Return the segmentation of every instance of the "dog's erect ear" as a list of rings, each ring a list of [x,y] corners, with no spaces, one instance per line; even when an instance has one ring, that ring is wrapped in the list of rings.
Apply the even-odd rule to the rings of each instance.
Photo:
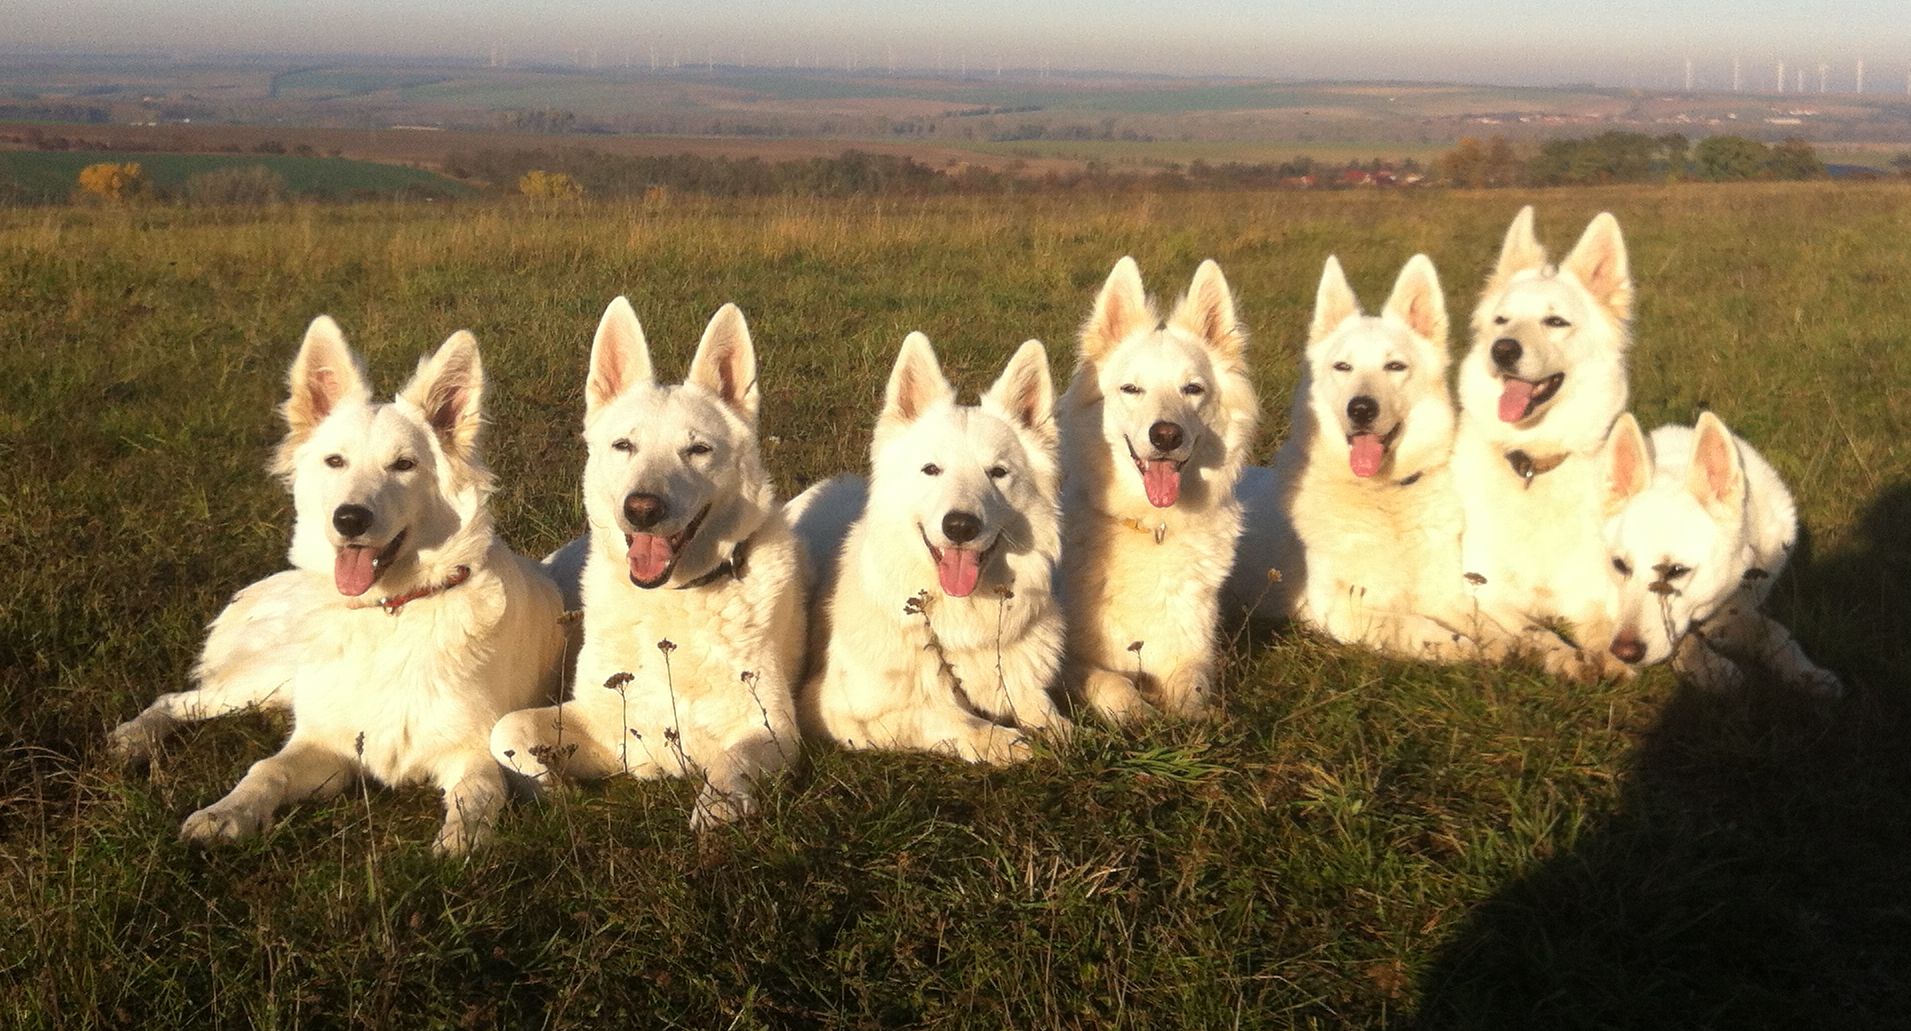
[[[341,404],[370,402],[370,391],[360,362],[349,348],[337,323],[330,316],[320,315],[309,325],[300,349],[292,365],[288,380],[288,398],[282,409],[291,437],[300,440]]]
[[[625,296],[617,296],[607,307],[594,336],[586,392],[587,415],[634,387],[654,383],[653,368],[645,336],[634,310]]]
[[[475,337],[469,331],[458,331],[443,342],[435,353],[421,360],[412,380],[400,391],[399,398],[417,406],[447,451],[468,459],[475,455],[477,440],[482,421],[481,406],[485,385],[484,374]]]
[[[1002,374],[982,398],[982,407],[992,410],[1030,430],[1052,436],[1054,430],[1053,413],[1055,398],[1053,383],[1044,346],[1040,341],[1031,339],[1022,344],[1007,364]]]
[[[1604,480],[1602,502],[1605,514],[1609,517],[1614,514],[1630,499],[1646,489],[1654,475],[1654,462],[1647,439],[1644,435],[1637,420],[1629,411],[1621,415],[1609,432],[1604,453]]]
[[[1522,208],[1515,217],[1506,234],[1494,273],[1495,278],[1505,277],[1514,273],[1544,265],[1546,261],[1546,252],[1536,236],[1534,208],[1529,205]]]
[[[1310,343],[1319,342],[1332,333],[1347,319],[1361,314],[1360,305],[1337,257],[1330,255],[1326,260],[1319,285],[1309,338]]]
[[[1602,305],[1623,321],[1630,317],[1633,290],[1626,247],[1617,219],[1611,213],[1601,213],[1592,220],[1573,249],[1561,264],[1562,271],[1570,272],[1587,288]]]
[[[1720,418],[1708,411],[1700,414],[1695,427],[1694,449],[1687,475],[1687,489],[1714,517],[1736,523],[1745,517],[1746,482],[1737,442]]]
[[[1138,266],[1132,257],[1125,256],[1117,262],[1096,300],[1093,311],[1080,336],[1082,356],[1089,361],[1097,361],[1106,355],[1131,333],[1142,328],[1152,328],[1159,320],[1147,300]]]
[[[705,331],[690,366],[687,381],[710,391],[752,425],[756,422],[760,405],[760,394],[757,382],[755,352],[747,324],[741,310],[735,304],[725,304],[712,318]]]
[[[911,332],[904,341],[887,385],[882,421],[904,424],[915,422],[929,408],[941,402],[952,402],[956,396],[954,390],[942,373],[938,360],[927,337],[919,332]]]
[[[1424,254],[1415,254],[1404,266],[1398,276],[1392,292],[1383,310],[1385,314],[1397,318],[1418,335],[1445,349],[1448,343],[1449,321],[1445,299],[1435,268],[1430,258]]]
[[[1203,261],[1196,271],[1187,294],[1175,308],[1169,323],[1201,338],[1215,352],[1229,358],[1239,358],[1245,346],[1245,336],[1239,324],[1231,291],[1219,265],[1211,259]]]

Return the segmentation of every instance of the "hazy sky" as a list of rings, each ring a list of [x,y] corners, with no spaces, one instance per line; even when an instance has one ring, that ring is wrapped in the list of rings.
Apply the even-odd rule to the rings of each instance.
[[[1593,82],[1649,85],[1675,82],[1690,55],[1701,86],[1728,84],[1732,54],[1742,55],[1747,80],[1770,78],[1778,59],[1793,67],[1831,64],[1833,83],[1851,78],[1853,58],[1866,57],[1875,90],[1902,88],[1911,50],[1911,4],[1881,0],[1838,2],[1587,0],[1452,0],[1415,4],[1325,0],[1302,3],[989,0],[931,4],[917,0],[791,0],[782,3],[694,2],[424,2],[420,0],[266,0],[0,0],[0,47],[97,51],[138,49],[263,51],[477,56],[502,41],[513,58],[556,58],[575,48],[597,50],[602,65],[647,64],[654,46],[661,61],[780,64],[792,61],[873,67],[956,68],[965,58],[972,71],[1007,65],[1296,77],[1447,79],[1514,83]]]

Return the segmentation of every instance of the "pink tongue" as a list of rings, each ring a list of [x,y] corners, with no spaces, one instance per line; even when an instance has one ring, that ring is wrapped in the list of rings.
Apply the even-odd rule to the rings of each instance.
[[[342,595],[356,597],[364,594],[374,582],[377,571],[373,565],[377,552],[369,547],[349,546],[338,549],[335,560],[335,585]]]
[[[627,555],[631,577],[641,584],[656,584],[663,579],[674,556],[674,551],[666,538],[651,534],[633,534]]]
[[[975,589],[980,575],[979,554],[975,551],[951,548],[942,550],[936,564],[939,581],[944,594],[954,597],[968,597]]]
[[[1349,461],[1352,472],[1359,477],[1371,477],[1379,471],[1384,461],[1385,451],[1379,436],[1369,433],[1354,436],[1349,443],[1351,447]]]
[[[1503,392],[1499,402],[1498,414],[1503,422],[1516,423],[1524,419],[1536,384],[1509,377],[1503,380]]]
[[[1173,462],[1166,460],[1150,460],[1145,463],[1143,473],[1145,493],[1150,503],[1156,508],[1168,508],[1177,503],[1181,487],[1181,471]]]

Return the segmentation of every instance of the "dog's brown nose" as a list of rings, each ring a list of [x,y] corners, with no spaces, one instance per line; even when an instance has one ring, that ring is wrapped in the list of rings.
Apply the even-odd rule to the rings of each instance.
[[[1628,664],[1635,664],[1643,660],[1646,654],[1646,646],[1631,630],[1623,630],[1613,639],[1609,650],[1616,658]]]
[[[1151,444],[1159,451],[1166,452],[1177,450],[1182,446],[1184,435],[1182,428],[1177,424],[1163,420],[1155,422],[1150,428],[1148,436]]]
[[[1511,371],[1517,364],[1524,352],[1519,340],[1509,337],[1495,340],[1490,349],[1491,358],[1501,369]]]
[[[667,512],[667,505],[664,499],[658,495],[647,493],[632,493],[625,498],[624,511],[627,519],[634,528],[641,529],[649,529],[662,519]]]

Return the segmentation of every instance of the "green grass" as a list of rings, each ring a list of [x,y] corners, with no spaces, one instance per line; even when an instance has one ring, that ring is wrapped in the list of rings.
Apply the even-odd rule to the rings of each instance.
[[[1911,189],[1814,185],[1571,191],[678,204],[661,212],[592,205],[553,214],[504,205],[298,207],[217,217],[172,209],[0,211],[0,567],[8,571],[0,627],[0,1023],[11,1027],[233,1025],[879,1027],[1879,1027],[1900,1024],[1911,995],[1906,665],[1911,664],[1911,452],[1905,391]],[[1267,417],[1261,456],[1280,438],[1320,261],[1337,252],[1371,304],[1411,252],[1431,253],[1463,313],[1517,204],[1537,199],[1544,238],[1562,246],[1605,207],[1626,225],[1639,287],[1634,406],[1648,426],[1711,406],[1758,444],[1796,489],[1808,542],[1773,603],[1815,657],[1847,676],[1851,698],[1817,707],[1755,682],[1742,695],[1699,695],[1658,671],[1631,683],[1576,687],[1524,670],[1422,668],[1259,627],[1230,635],[1218,721],[1084,735],[1058,754],[996,772],[929,757],[822,752],[768,793],[763,818],[698,839],[686,829],[686,785],[611,781],[513,808],[497,846],[461,866],[430,859],[438,802],[428,790],[385,790],[292,810],[259,842],[204,853],[175,842],[179,819],[222,794],[283,732],[263,717],[220,720],[183,734],[149,776],[120,772],[102,756],[104,732],[186,678],[205,624],[234,589],[282,565],[290,505],[264,472],[285,370],[306,320],[337,315],[386,391],[453,328],[473,328],[485,348],[500,528],[524,551],[550,549],[580,528],[578,428],[588,335],[609,296],[631,293],[665,374],[679,376],[706,318],[727,299],[748,312],[761,354],[767,460],[784,492],[863,463],[882,378],[906,330],[928,331],[966,394],[985,386],[1020,339],[1048,339],[1060,373],[1094,291],[1118,255],[1133,252],[1156,290],[1178,291],[1201,257],[1219,258],[1239,292]]]
[[[23,201],[42,202],[63,200],[72,194],[79,171],[94,162],[137,162],[155,185],[166,190],[178,189],[192,176],[217,169],[261,165],[283,176],[291,195],[319,199],[340,199],[402,193],[440,197],[464,197],[472,194],[472,188],[433,172],[394,165],[340,158],[261,154],[207,154],[68,151],[0,151],[0,187],[11,182]]]

